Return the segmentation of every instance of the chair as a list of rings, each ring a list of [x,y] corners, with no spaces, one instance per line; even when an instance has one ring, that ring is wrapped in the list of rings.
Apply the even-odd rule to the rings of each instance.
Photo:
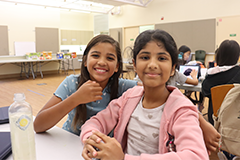
[[[240,109],[239,103],[240,93],[240,84],[228,84],[224,85],[221,85],[211,88],[211,94],[213,110],[214,120],[214,126],[219,133],[221,134],[220,149],[226,152],[225,155],[229,156],[230,154],[238,156],[240,156],[239,150],[240,144],[240,129],[239,125],[240,119],[239,113]]]
[[[200,61],[204,66],[205,64],[206,51],[202,50],[196,50],[195,53],[195,59],[196,61]]]
[[[218,117],[217,116],[217,112],[221,105],[225,97],[229,90],[233,88],[235,86],[232,84],[224,84],[226,85],[222,85],[216,86],[211,88],[211,96],[212,100],[213,112],[214,116]]]

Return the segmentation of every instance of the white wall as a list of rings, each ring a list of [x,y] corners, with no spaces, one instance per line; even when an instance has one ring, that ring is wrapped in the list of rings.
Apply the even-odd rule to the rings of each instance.
[[[7,25],[9,30],[8,34],[9,40],[9,55],[14,55],[14,41],[35,41],[35,27],[46,27],[59,28],[60,24],[59,22],[60,20],[60,16],[59,12],[51,12],[50,10],[44,9],[35,8],[27,7],[23,7],[16,5],[11,5],[7,6],[1,4],[0,7],[0,24],[3,25]]]
[[[59,36],[61,29],[72,30],[82,30],[93,31],[93,14],[85,13],[73,12],[65,11],[61,11],[57,9],[46,9],[38,7],[29,6],[11,5],[7,5],[4,3],[0,3],[0,25],[4,25],[8,26],[9,48],[9,55],[15,55],[14,50],[14,41],[35,41],[35,27],[59,28]],[[6,64],[0,67],[0,75],[20,73],[20,67],[10,64]],[[50,63],[42,67],[42,71],[53,70],[58,70],[58,63]],[[59,47],[60,43],[61,37],[59,37]]]
[[[60,16],[60,28],[64,30],[78,30],[89,31],[93,31],[93,16],[94,14],[85,13],[73,12],[65,11],[61,11]]]
[[[8,34],[9,38],[9,55],[14,55],[14,41],[35,41],[35,27],[42,27],[55,28],[73,30],[89,30],[93,31],[93,16],[92,14],[73,12],[65,11],[61,11],[57,9],[45,9],[42,7],[34,7],[15,5],[5,5],[4,3],[0,3],[0,25],[7,25],[9,30]]]
[[[240,10],[239,8],[240,4],[240,0],[154,0],[145,8],[128,5],[122,6],[122,11],[120,15],[109,15],[109,28],[116,28],[133,26],[137,26],[149,24],[167,23],[171,22],[188,21],[194,20],[209,19],[218,17],[227,16],[240,15]],[[161,20],[162,15],[164,18],[164,20]]]

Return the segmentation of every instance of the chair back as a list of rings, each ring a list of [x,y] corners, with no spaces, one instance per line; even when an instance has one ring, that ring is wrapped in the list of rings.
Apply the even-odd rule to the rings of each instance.
[[[226,84],[228,85],[215,86],[217,87],[211,89],[213,102],[213,108],[215,109],[215,113],[217,116],[213,115],[215,129],[220,133],[221,137],[220,144],[219,143],[220,149],[237,156],[240,156],[239,147],[240,149],[240,104],[240,84]]]
[[[212,103],[214,116],[218,117],[217,116],[217,112],[221,105],[225,97],[229,90],[233,88],[235,86],[232,84],[225,84],[227,85],[222,85],[216,86],[211,88],[211,93]]]
[[[202,50],[196,50],[195,53],[195,60],[198,61],[200,61],[204,66],[205,63],[206,51]]]

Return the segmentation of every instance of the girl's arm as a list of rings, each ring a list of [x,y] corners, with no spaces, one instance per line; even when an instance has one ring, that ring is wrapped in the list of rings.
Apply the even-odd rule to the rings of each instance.
[[[208,152],[214,152],[216,151],[218,146],[219,146],[219,141],[221,136],[220,135],[217,131],[210,123],[205,120],[201,114],[199,114],[199,119],[201,130],[202,128],[205,144],[208,150]]]
[[[178,114],[176,114],[175,119],[175,123],[173,127],[173,131],[172,131],[175,135],[175,143],[177,147],[177,152],[171,152],[159,154],[151,154],[143,153],[139,156],[135,156],[126,154],[124,156],[123,150],[119,142],[114,138],[109,137],[97,131],[93,131],[89,137],[89,138],[84,140],[84,147],[82,155],[86,160],[91,160],[91,158],[110,159],[114,157],[115,160],[138,160],[140,159],[145,160],[174,159],[184,160],[186,159],[207,160],[208,158],[205,147],[202,137],[201,131],[198,125],[198,117],[196,112],[191,110],[187,111],[183,110]],[[92,146],[96,147],[101,151],[96,151]],[[165,145],[164,143],[160,145]],[[103,143],[101,141],[102,139]]]
[[[192,78],[191,80],[191,78],[187,78],[186,82],[185,83],[194,85],[198,85],[197,72],[196,70],[193,70],[190,74]]]
[[[66,115],[73,109],[80,104],[84,104],[90,102],[102,99],[101,94],[102,96],[102,89],[98,83],[92,81],[88,81],[82,85],[77,91],[63,101],[55,95],[51,97],[51,98],[39,112],[35,119],[34,124],[34,128],[35,132],[40,133],[38,132],[43,132],[49,129],[55,125]]]
[[[92,131],[99,131],[104,134],[109,134],[110,132],[115,126],[117,124],[119,115],[118,115],[120,107],[121,107],[122,103],[122,97],[119,98],[111,101],[107,107],[107,108],[98,113],[97,115],[92,117],[82,125],[81,130],[80,138],[82,141],[82,142],[89,138],[92,134]]]

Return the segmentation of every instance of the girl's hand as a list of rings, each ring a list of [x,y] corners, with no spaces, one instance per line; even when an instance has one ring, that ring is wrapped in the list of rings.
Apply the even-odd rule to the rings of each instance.
[[[95,147],[87,143],[91,143],[90,141],[94,141],[92,143],[101,143],[99,142],[103,143],[103,142],[97,135],[93,134],[88,138],[88,142],[87,140],[84,140],[84,146],[82,154],[82,157],[86,160],[93,158],[95,158],[97,155],[97,151],[98,151],[100,150]]]
[[[101,100],[102,99],[101,95],[102,97],[102,89],[100,85],[94,81],[89,80],[83,84],[74,94],[75,94],[77,100],[80,101],[79,104],[83,104],[91,102],[98,100]]]
[[[197,70],[192,70],[192,73],[191,71],[190,75],[192,78],[197,78]]]
[[[217,149],[219,145],[219,143],[221,136],[218,132],[210,123],[205,120],[201,114],[199,114],[199,118],[200,126],[203,132],[203,135],[206,147],[210,155],[211,152],[216,152]]]
[[[221,136],[213,126],[209,123],[208,122],[203,130],[204,140],[208,151],[215,152],[216,152],[217,148],[219,147],[219,143],[220,139]]]
[[[111,159],[118,160],[123,160],[124,158],[124,154],[121,146],[119,142],[114,138],[109,137],[106,135],[97,131],[93,131],[93,134],[83,143],[85,143],[84,150],[85,148],[87,149],[83,151],[83,156],[85,159],[86,155],[86,150],[88,150],[88,157],[92,157],[101,159],[102,160],[113,160]],[[94,152],[97,151],[91,146],[94,146],[100,150],[98,152]],[[101,141],[102,139],[103,143]]]
[[[93,160],[91,159],[95,157],[91,154],[92,153],[96,154],[96,150],[95,152],[94,149],[91,145],[87,144],[85,144],[82,152],[82,157],[86,160]]]

